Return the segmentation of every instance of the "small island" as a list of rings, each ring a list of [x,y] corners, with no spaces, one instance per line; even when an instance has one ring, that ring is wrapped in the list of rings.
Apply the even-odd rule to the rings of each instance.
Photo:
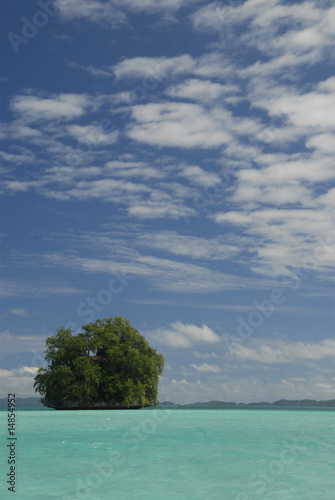
[[[73,336],[70,329],[60,328],[57,335],[47,338],[46,343],[45,358],[48,364],[48,368],[39,368],[35,378],[34,389],[42,395],[41,401],[45,406],[59,410],[116,409],[137,409],[158,404],[157,396],[159,377],[163,373],[164,361],[163,355],[157,353],[130,323],[126,318],[116,317],[97,321],[82,327],[83,332]]]

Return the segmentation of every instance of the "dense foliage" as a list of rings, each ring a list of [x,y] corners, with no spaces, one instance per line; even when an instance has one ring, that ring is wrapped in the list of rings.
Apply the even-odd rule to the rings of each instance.
[[[70,329],[60,328],[55,336],[49,337],[46,341],[45,359],[48,363],[48,369],[40,368],[35,378],[34,388],[42,395],[42,402],[47,406],[56,407],[77,406],[83,408],[95,407],[102,404],[111,407],[141,407],[157,404],[158,380],[163,370],[164,362],[163,356],[157,353],[129,322],[121,316],[97,321],[82,327],[84,332],[73,336]]]

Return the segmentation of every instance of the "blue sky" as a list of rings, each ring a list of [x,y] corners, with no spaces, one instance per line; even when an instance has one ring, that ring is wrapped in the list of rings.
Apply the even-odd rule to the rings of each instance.
[[[68,0],[29,2],[14,0],[2,5],[1,130],[2,217],[0,230],[1,270],[1,395],[14,391],[21,397],[34,395],[33,378],[41,362],[45,339],[63,325],[75,331],[88,322],[112,316],[125,316],[167,360],[160,386],[159,399],[180,403],[211,400],[252,401],[310,398],[335,399],[334,273],[335,139],[335,8],[332,2],[261,0],[210,2],[198,0],[118,0],[100,1]]]

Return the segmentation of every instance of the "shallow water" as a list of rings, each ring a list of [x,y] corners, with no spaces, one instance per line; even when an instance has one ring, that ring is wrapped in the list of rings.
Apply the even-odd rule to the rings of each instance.
[[[188,409],[167,409],[72,411],[54,411],[28,410],[16,412],[16,494],[7,491],[6,479],[1,475],[0,498],[20,500],[95,500],[116,499],[120,500],[213,499],[246,500],[260,499],[283,500],[298,499],[335,500],[335,454],[334,411],[315,409],[311,410],[217,409]],[[10,471],[7,462],[7,413],[1,410],[0,416],[2,457],[1,470],[6,474]]]

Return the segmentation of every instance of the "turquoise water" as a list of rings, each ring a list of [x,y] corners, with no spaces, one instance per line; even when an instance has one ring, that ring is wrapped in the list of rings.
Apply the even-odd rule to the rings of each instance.
[[[213,409],[194,409],[146,409],[135,411],[50,411],[32,410],[17,412],[16,453],[16,493],[7,491],[5,475],[10,471],[7,462],[7,411],[0,411],[1,447],[1,473],[0,498],[20,500],[136,500],[151,500],[218,499],[241,500],[268,499],[274,500],[293,499],[335,500],[335,452],[334,411],[315,409],[311,410]]]

